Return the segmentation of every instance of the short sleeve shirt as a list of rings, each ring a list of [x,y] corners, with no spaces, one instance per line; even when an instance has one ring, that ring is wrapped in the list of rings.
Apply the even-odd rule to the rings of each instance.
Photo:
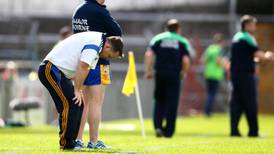
[[[254,55],[257,50],[258,52],[258,48],[256,39],[250,33],[241,31],[235,34],[232,41],[231,54],[231,69],[232,75],[234,75],[246,73],[255,73],[255,68]]]
[[[185,55],[189,55],[191,48],[190,44],[187,39],[175,33],[171,32],[165,32],[155,36],[151,41],[149,45],[149,48],[151,48],[156,56],[155,69],[157,74],[160,75],[178,76],[179,75],[182,68],[182,57]]]
[[[68,78],[72,78],[80,62],[81,61],[88,64],[92,70],[93,69],[94,69],[97,63],[99,58],[99,54],[101,51],[105,41],[105,36],[103,33],[97,32],[85,32],[81,33],[75,34],[58,43],[49,53],[46,57],[45,60],[47,60],[51,62],[59,68]]]

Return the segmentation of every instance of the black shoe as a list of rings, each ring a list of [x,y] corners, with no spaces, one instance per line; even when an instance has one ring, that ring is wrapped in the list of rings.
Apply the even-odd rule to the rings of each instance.
[[[233,137],[241,137],[241,134],[239,133],[231,133],[230,136]]]
[[[165,135],[165,138],[172,138],[172,135]]]
[[[65,151],[81,151],[81,148],[83,148],[76,143],[78,142],[74,140],[70,142],[71,143],[67,145],[62,149]]]
[[[156,128],[156,137],[163,137],[164,135],[162,130],[158,128],[157,130]]]
[[[250,133],[249,132],[248,137],[259,137],[258,133]]]

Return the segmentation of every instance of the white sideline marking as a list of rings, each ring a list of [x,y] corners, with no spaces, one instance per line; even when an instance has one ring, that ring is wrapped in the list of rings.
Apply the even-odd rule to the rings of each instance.
[[[30,148],[0,148],[0,153],[7,154],[13,154],[20,153],[26,151],[24,152],[28,151],[32,151],[36,149]]]
[[[15,151],[20,150],[36,150],[32,148],[0,148],[0,150],[11,150]]]
[[[136,126],[133,124],[101,124],[100,126],[100,130],[110,130],[125,131],[132,131],[136,130]],[[86,122],[84,129],[86,131],[90,130],[89,129],[89,126]]]
[[[41,149],[29,148],[0,148],[0,151],[4,151],[8,152],[13,151],[30,151],[34,150],[45,151],[49,151],[49,149],[43,149],[45,150]]]
[[[133,124],[102,124],[101,126],[100,124],[100,129],[108,130],[112,130],[127,131],[132,131],[136,130],[136,126]]]

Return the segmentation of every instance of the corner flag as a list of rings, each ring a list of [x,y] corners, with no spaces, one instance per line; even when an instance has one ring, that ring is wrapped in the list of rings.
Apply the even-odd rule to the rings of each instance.
[[[132,51],[131,51],[127,54],[129,54],[129,62],[128,71],[126,75],[125,81],[122,89],[122,93],[126,95],[127,96],[129,96],[135,92],[136,97],[136,101],[138,110],[139,120],[140,118],[141,130],[142,131],[141,133],[144,138],[145,138],[145,131],[143,115],[142,110],[140,95],[139,90],[137,78],[136,67],[134,57],[134,55]]]
[[[127,54],[129,54],[129,62],[128,71],[126,75],[125,81],[122,89],[122,93],[127,96],[129,96],[134,93],[134,88],[136,87],[138,80],[137,82],[137,77],[135,61],[133,52],[131,51]]]

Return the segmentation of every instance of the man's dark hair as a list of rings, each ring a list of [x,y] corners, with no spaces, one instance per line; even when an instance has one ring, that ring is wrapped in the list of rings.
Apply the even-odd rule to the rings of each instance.
[[[246,15],[242,16],[240,20],[241,22],[241,27],[242,31],[245,31],[245,28],[246,24],[252,23],[252,22],[256,23],[257,21],[258,20],[254,17],[250,15]]]
[[[107,37],[107,42],[108,40],[110,44],[111,44],[113,52],[119,52],[120,57],[123,57],[123,48],[124,44],[123,46],[123,41],[121,37],[117,36],[109,36],[111,37]]]
[[[166,24],[166,29],[170,32],[177,32],[177,31],[180,27],[181,26],[178,20],[176,19],[172,19],[168,20],[168,22]]]

